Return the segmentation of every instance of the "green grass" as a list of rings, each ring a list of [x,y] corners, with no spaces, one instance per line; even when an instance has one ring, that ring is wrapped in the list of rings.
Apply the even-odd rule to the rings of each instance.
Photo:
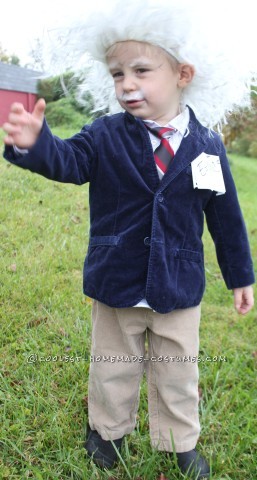
[[[51,182],[0,160],[1,203],[0,210],[0,359],[0,479],[87,480],[112,478],[119,480],[133,479],[158,480],[161,473],[170,480],[184,478],[164,454],[151,451],[149,438],[146,385],[142,386],[137,428],[126,440],[123,452],[123,462],[113,472],[101,471],[85,457],[83,447],[85,426],[87,419],[87,386],[90,345],[90,321],[91,301],[82,295],[82,267],[88,239],[88,213],[87,186],[79,187]],[[201,357],[226,357],[226,361],[206,361],[200,363],[200,385],[202,392],[200,406],[202,429],[200,441],[201,452],[212,462],[213,479],[240,480],[256,480],[257,426],[256,414],[257,400],[256,390],[257,334],[256,309],[246,317],[239,317],[233,309],[232,294],[225,289],[217,264],[213,246],[208,234],[204,233],[207,287],[202,307],[201,338]],[[256,215],[257,204],[256,191],[257,160],[232,156],[232,167],[249,233],[253,256],[257,258]],[[68,129],[57,131],[60,136],[67,136],[72,132]]]

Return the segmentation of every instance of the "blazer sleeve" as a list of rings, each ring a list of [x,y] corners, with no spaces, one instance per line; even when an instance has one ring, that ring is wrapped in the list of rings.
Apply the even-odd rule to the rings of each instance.
[[[62,140],[52,134],[45,119],[41,132],[37,141],[33,147],[29,149],[27,154],[17,154],[12,147],[6,146],[4,153],[4,158],[10,162],[20,167],[39,174],[47,178],[55,181],[80,185],[90,181],[90,172],[92,163],[96,154],[93,132],[91,126],[85,126],[80,133],[66,140]]]
[[[235,185],[231,172],[225,149],[221,141],[219,139],[220,145],[219,153],[226,190],[226,194],[218,195],[214,192],[205,209],[207,225],[215,245],[217,258],[224,280],[228,289],[241,288],[253,284],[255,280],[253,265],[245,223],[243,217],[239,203]]]

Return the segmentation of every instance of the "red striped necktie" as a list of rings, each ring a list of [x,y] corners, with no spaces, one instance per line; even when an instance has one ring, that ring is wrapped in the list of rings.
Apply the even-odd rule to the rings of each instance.
[[[158,167],[164,175],[171,161],[174,157],[174,152],[169,142],[168,138],[177,131],[175,128],[161,127],[150,127],[146,125],[147,128],[150,132],[161,140],[160,145],[155,149],[154,154],[155,161]]]

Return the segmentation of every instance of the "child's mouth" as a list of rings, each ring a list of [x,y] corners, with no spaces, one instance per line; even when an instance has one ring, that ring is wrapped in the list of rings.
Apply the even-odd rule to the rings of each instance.
[[[130,99],[132,100],[127,100],[125,103],[130,106],[136,106],[144,101],[142,100],[144,99]]]

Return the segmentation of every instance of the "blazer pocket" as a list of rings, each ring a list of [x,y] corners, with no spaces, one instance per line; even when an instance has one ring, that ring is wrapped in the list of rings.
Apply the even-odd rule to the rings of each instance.
[[[102,246],[116,246],[119,244],[121,236],[94,236],[92,238],[91,236],[89,243],[89,247]]]
[[[178,250],[174,250],[174,257],[181,260],[188,260],[194,262],[199,263],[203,262],[203,254],[200,252],[190,250],[182,249],[176,249]]]

